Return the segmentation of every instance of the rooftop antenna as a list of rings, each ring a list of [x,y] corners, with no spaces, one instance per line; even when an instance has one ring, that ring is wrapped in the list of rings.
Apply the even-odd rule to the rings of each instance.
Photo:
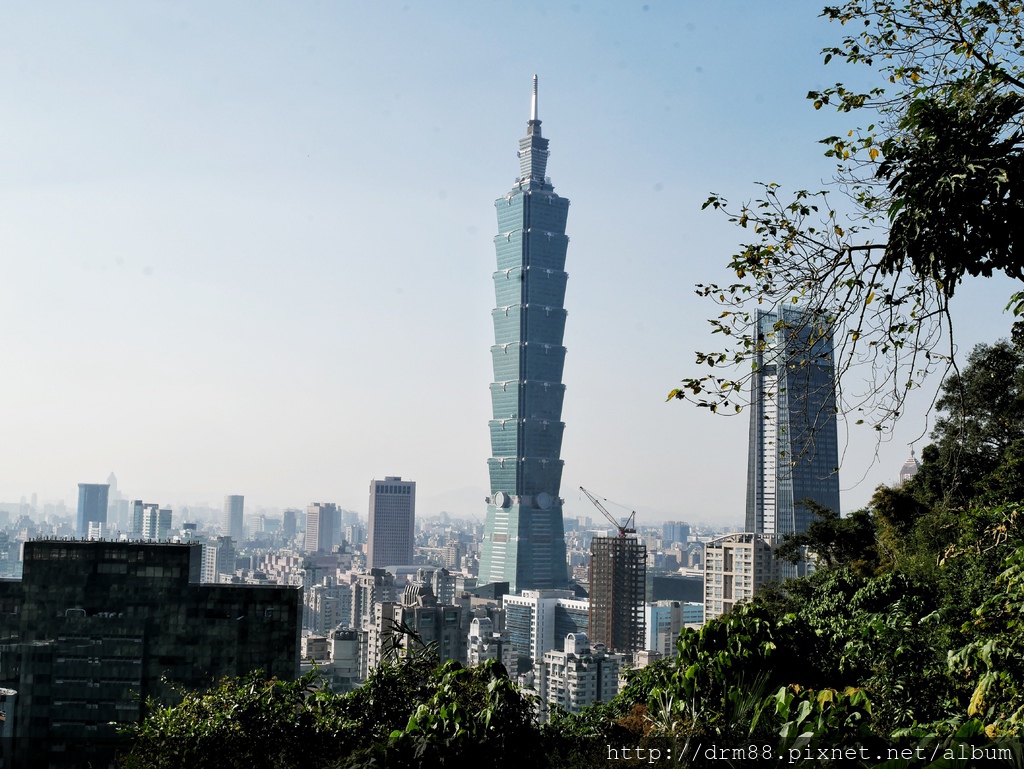
[[[535,73],[533,77],[532,89],[531,121],[536,121],[538,112],[537,106],[538,102],[538,78]]]

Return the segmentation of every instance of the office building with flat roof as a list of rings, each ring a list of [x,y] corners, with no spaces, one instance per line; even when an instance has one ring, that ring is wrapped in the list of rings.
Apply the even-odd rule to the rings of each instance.
[[[589,600],[578,599],[572,590],[526,590],[518,595],[507,594],[502,597],[502,606],[505,611],[505,627],[509,635],[509,641],[518,660],[519,672],[524,673],[542,660],[544,653],[553,649],[561,650],[567,636],[571,633],[584,633],[588,632],[589,610]]]
[[[78,487],[79,491],[78,497],[77,520],[76,534],[83,539],[89,536],[89,523],[106,525],[107,519],[109,484],[97,484],[79,483]]]
[[[415,507],[416,485],[414,481],[404,481],[398,476],[388,476],[381,480],[372,480],[370,484],[367,561],[367,568],[382,568],[388,566],[412,565],[415,539]]]
[[[338,517],[337,506],[333,503],[313,503],[307,506],[304,545],[304,551],[308,553],[323,552],[329,554],[333,549],[335,525]]]

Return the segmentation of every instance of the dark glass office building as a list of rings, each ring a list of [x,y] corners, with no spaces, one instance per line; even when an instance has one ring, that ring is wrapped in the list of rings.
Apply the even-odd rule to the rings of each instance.
[[[299,645],[302,611],[302,589],[288,586],[199,584],[202,556],[200,545],[97,541],[35,540],[24,544],[24,572],[22,580],[0,580],[0,692],[10,691],[1,722],[12,737],[11,745],[3,745],[2,766],[50,769],[111,766],[116,751],[127,746],[120,729],[143,718],[150,696],[167,705],[179,702],[185,689],[206,689],[225,676],[236,677],[258,669],[288,681],[299,674]]]
[[[89,535],[89,523],[106,524],[107,520],[108,499],[110,484],[95,484],[79,483],[76,532],[78,536],[84,538]]]
[[[756,369],[751,381],[751,402],[745,531],[754,533],[777,534],[805,532],[814,515],[802,502],[807,499],[839,512],[838,443],[831,329],[824,320],[796,307],[781,307],[773,312],[758,311],[756,318],[758,339]]]
[[[559,457],[564,426],[561,416],[564,388],[562,376],[565,353],[563,337],[566,315],[564,300],[567,276],[564,268],[568,241],[565,230],[569,201],[557,195],[546,174],[549,140],[541,136],[541,122],[537,117],[537,83],[534,77],[533,107],[526,134],[519,144],[520,176],[511,190],[495,202],[499,231],[495,239],[498,270],[493,274],[497,307],[492,311],[496,344],[491,348],[494,377],[491,390],[493,412],[490,427],[492,456],[489,460],[490,493],[480,567],[480,582],[509,582],[511,591],[565,587],[568,583],[560,485],[563,462]]]

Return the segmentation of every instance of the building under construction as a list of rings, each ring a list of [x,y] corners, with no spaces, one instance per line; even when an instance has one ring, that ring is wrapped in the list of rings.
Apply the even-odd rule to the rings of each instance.
[[[580,490],[617,530],[617,536],[592,538],[589,577],[590,586],[589,635],[592,644],[603,644],[608,651],[632,654],[645,648],[645,623],[644,619],[646,576],[646,546],[636,538],[636,531],[633,525],[636,513],[632,512],[624,524],[617,520],[591,492],[581,486]]]
[[[591,541],[590,576],[590,605],[589,626],[591,643],[603,643],[610,652],[632,653],[642,650],[645,644],[644,609],[645,602],[646,546],[634,536],[623,535],[614,537],[596,537]]]

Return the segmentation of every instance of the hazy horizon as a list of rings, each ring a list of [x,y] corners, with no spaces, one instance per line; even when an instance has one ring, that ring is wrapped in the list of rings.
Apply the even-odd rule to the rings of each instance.
[[[300,507],[320,499],[365,514],[370,479],[394,474],[417,481],[420,516],[454,503],[483,519],[486,507],[494,222],[493,201],[508,192],[518,171],[516,151],[528,119],[532,75],[540,75],[539,115],[553,151],[547,173],[570,204],[562,490],[567,515],[591,515],[579,485],[649,517],[732,524],[743,520],[748,417],[722,418],[664,397],[696,368],[693,351],[715,346],[707,320],[716,309],[694,295],[693,284],[727,279],[725,266],[743,235],[720,215],[699,210],[711,190],[738,202],[755,196],[757,180],[813,190],[828,182],[835,168],[816,141],[867,118],[811,108],[806,92],[864,76],[852,67],[823,66],[820,49],[840,39],[843,30],[820,19],[816,3],[760,4],[739,2],[523,3],[153,4],[8,4],[0,30],[7,140],[0,148],[0,251],[6,268],[0,286],[0,436],[0,501],[32,495],[74,506],[79,482],[104,482],[112,470],[126,495],[171,504],[192,494],[244,494],[247,506]],[[922,448],[932,391],[920,391],[891,440],[876,448],[873,430],[852,428],[840,474],[844,512],[864,506],[876,484],[893,482],[914,441]],[[954,301],[961,353],[1009,334],[1007,280],[964,283]]]

